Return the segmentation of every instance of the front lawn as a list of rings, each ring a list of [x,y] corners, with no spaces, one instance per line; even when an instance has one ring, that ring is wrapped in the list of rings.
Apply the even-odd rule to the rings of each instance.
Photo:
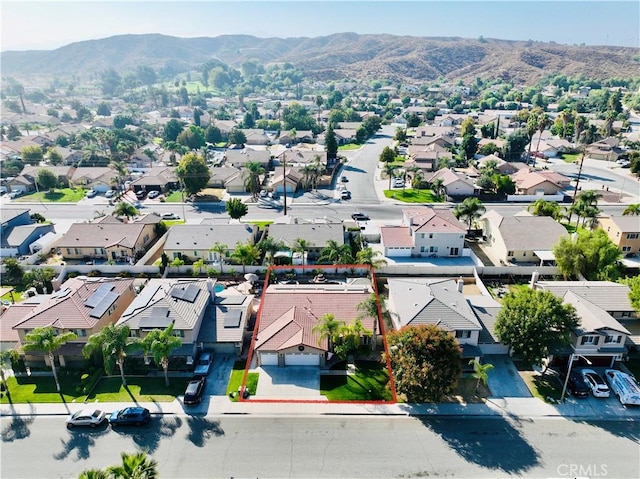
[[[385,197],[408,203],[438,203],[442,202],[442,199],[435,196],[432,191],[424,189],[417,190],[417,189],[408,188],[404,190],[399,189],[393,190],[384,190]]]
[[[182,201],[182,195],[181,191],[174,191],[167,195],[165,197],[165,202],[174,203],[181,203]]]
[[[185,222],[185,220],[181,219],[179,220],[163,220],[162,222],[164,223],[167,228],[169,228],[174,225],[179,224],[184,224]]]
[[[55,403],[83,401],[87,392],[92,388],[96,381],[97,375],[92,376],[74,372],[67,373],[59,372],[59,378],[61,389],[60,393],[56,392],[55,382],[53,376],[22,376],[18,377],[12,376],[7,379],[8,388],[13,403]],[[8,398],[3,394],[0,404],[9,404]]]
[[[257,226],[259,230],[264,231],[268,225],[272,224],[274,222],[271,220],[267,220],[263,221],[248,221],[247,223]]]
[[[391,401],[392,397],[390,389],[388,388],[389,378],[387,370],[385,365],[375,362],[364,362],[356,361],[355,375],[320,375],[320,394],[324,395],[329,401],[365,401],[380,400]]]
[[[14,201],[25,201],[60,202],[77,202],[83,199],[86,194],[86,190],[79,188],[65,188],[63,189],[56,189],[52,191],[37,192],[14,199]]]
[[[101,378],[94,389],[90,393],[86,400],[102,402],[125,402],[134,401],[149,402],[153,401],[162,402],[170,402],[174,400],[176,396],[183,394],[190,378],[186,377],[180,377],[170,378],[170,387],[165,387],[164,376],[150,377],[126,377],[127,387],[125,388],[122,384],[121,377],[117,377]]]
[[[580,156],[580,153],[571,154],[567,153],[563,153],[562,156],[563,161],[567,162],[568,163],[573,163],[577,161]]]
[[[244,375],[246,361],[236,361],[232,370],[229,381],[226,393],[230,400],[234,402],[238,401],[237,391],[242,384],[242,380]],[[256,393],[259,376],[259,373],[253,373],[249,372],[247,376],[247,381],[245,387],[251,396],[256,394]],[[233,398],[230,397],[230,393],[235,393]]]
[[[457,403],[461,404],[478,403],[484,403],[490,395],[490,390],[485,385],[481,383],[478,386],[478,379],[471,377],[463,377],[458,380],[456,388],[452,393],[444,398],[442,402],[445,403]]]
[[[535,371],[530,367],[518,361],[513,361],[520,374],[533,396],[538,398],[546,402],[554,403],[560,400],[563,385],[559,377],[550,371],[545,374],[541,374]]]
[[[24,285],[18,285],[13,288],[13,291],[10,291],[1,296],[0,299],[8,301],[10,304],[14,301],[17,303],[22,301],[26,298],[23,296],[24,292]]]
[[[355,150],[359,149],[362,145],[360,144],[355,144],[351,143],[349,144],[341,145],[338,147],[338,151]]]

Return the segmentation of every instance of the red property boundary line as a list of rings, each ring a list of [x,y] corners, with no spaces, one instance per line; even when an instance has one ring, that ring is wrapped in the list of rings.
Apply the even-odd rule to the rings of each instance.
[[[238,398],[239,402],[296,404],[371,404],[375,405],[392,404],[397,403],[397,397],[394,378],[390,360],[385,328],[384,324],[374,268],[368,265],[351,265],[334,265],[270,266],[267,270],[261,298],[260,306],[258,310],[248,356],[246,361],[245,368]],[[293,269],[312,270],[324,269],[331,270],[343,269],[350,269],[355,268],[368,270],[371,277],[373,288],[376,298],[378,313],[378,325],[383,338],[383,344],[389,378],[389,384],[393,400],[349,401],[311,400],[297,399],[285,400],[287,399],[255,399],[251,398],[245,399],[243,396],[245,389],[250,366],[253,358],[254,348],[262,314],[262,309],[269,282],[271,272],[275,270],[284,270],[289,271]]]

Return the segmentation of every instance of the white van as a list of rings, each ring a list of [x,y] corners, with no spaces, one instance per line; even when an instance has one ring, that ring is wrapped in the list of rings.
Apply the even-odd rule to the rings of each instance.
[[[611,388],[623,405],[640,405],[640,387],[632,376],[621,371],[610,369],[605,369],[605,377]]]

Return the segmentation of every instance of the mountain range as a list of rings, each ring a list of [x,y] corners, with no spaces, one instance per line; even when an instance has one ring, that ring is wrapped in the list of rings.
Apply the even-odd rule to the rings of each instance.
[[[11,76],[28,84],[37,79],[65,78],[88,79],[111,67],[121,73],[146,65],[178,72],[192,69],[213,58],[238,68],[246,60],[256,60],[265,65],[288,62],[304,69],[308,78],[327,81],[348,78],[360,80],[387,79],[396,82],[427,82],[442,77],[450,80],[501,77],[522,84],[531,84],[548,74],[583,75],[589,78],[630,77],[639,75],[640,49],[629,47],[571,45],[528,41],[401,36],[378,34],[339,33],[327,36],[311,38],[262,38],[246,35],[227,35],[215,37],[181,38],[157,34],[122,35],[96,40],[76,42],[54,50],[22,51],[7,51],[0,54],[3,77]]]

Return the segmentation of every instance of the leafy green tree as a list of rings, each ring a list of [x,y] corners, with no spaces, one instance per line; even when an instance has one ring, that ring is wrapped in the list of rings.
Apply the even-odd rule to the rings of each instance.
[[[3,279],[3,283],[6,282],[10,284],[16,284],[20,283],[24,274],[24,269],[16,258],[4,258],[3,263],[5,267],[5,273]]]
[[[219,143],[223,141],[222,133],[218,127],[211,125],[205,131],[205,140],[210,143],[215,144]]]
[[[396,157],[396,153],[395,150],[387,146],[385,146],[382,151],[379,157],[379,161],[383,163],[390,163],[394,162]]]
[[[282,113],[282,120],[284,123],[284,130],[290,130],[294,128],[299,131],[302,130],[311,130],[315,133],[317,133],[319,129],[315,120],[309,113],[307,109],[297,102],[293,102],[284,107]]]
[[[26,288],[34,287],[41,294],[45,292],[45,290],[52,290],[51,282],[55,276],[55,271],[51,268],[34,268],[25,272],[22,278],[22,282]]]
[[[483,385],[487,386],[488,382],[488,372],[495,367],[492,364],[488,363],[483,364],[476,359],[470,360],[469,364],[473,366],[474,372],[471,376],[477,380],[475,391],[477,394],[481,381]]]
[[[111,114],[111,110],[109,106],[106,102],[102,102],[97,106],[96,113],[97,115],[104,116],[110,116]]]
[[[241,263],[243,267],[243,274],[246,273],[246,265],[251,265],[255,264],[259,261],[261,257],[261,253],[258,247],[250,242],[244,243],[238,242],[231,256]]]
[[[509,346],[513,353],[527,363],[533,365],[540,365],[549,354],[549,348],[554,344],[565,345],[570,344],[570,334],[573,328],[577,327],[579,320],[574,307],[569,304],[563,304],[562,300],[548,291],[525,289],[519,289],[515,292],[508,293],[503,299],[502,308],[498,314],[495,326],[495,331],[500,341]]]
[[[170,384],[168,375],[169,357],[172,351],[178,348],[182,345],[182,340],[173,334],[173,329],[174,325],[171,324],[163,330],[155,329],[149,332],[142,341],[145,354],[151,354],[156,365],[163,368],[165,380],[165,384],[168,388]]]
[[[36,145],[29,145],[22,148],[21,155],[22,161],[31,165],[36,166],[43,160],[43,152],[41,147]]]
[[[232,219],[240,219],[248,213],[248,206],[239,198],[230,198],[226,203],[225,208],[227,212]]]
[[[63,158],[61,154],[53,147],[50,147],[47,151],[46,156],[50,163],[55,166],[59,165],[63,162]]]
[[[106,470],[96,469],[89,469],[82,471],[78,477],[78,479],[111,479],[111,475]]]
[[[392,367],[396,388],[399,393],[405,396],[408,402],[439,402],[446,395],[452,392],[456,386],[461,373],[460,356],[460,348],[453,335],[433,325],[423,325],[405,327],[398,331],[388,332],[387,337],[389,348],[388,354]]]
[[[377,258],[382,255],[379,251],[375,251],[370,247],[368,246],[358,251],[357,251],[355,260],[357,264],[368,265],[373,267],[377,269],[386,265],[387,264],[386,260],[382,258]]]
[[[390,191],[391,187],[391,180],[398,170],[397,166],[392,163],[386,162],[384,163],[383,164],[383,170],[384,174],[388,177],[388,188]]]
[[[335,240],[328,240],[326,245],[320,252],[319,262],[330,263],[335,265],[340,264],[349,264],[353,263],[350,246],[346,244],[339,245]]]
[[[443,198],[447,193],[446,187],[444,184],[444,180],[441,178],[437,178],[430,184],[430,188],[436,196],[439,199]]]
[[[473,222],[482,216],[486,210],[486,209],[480,200],[474,197],[466,198],[459,204],[454,208],[453,213],[456,218],[464,220],[467,224],[469,232],[471,230]]]
[[[327,154],[329,160],[332,160],[336,158],[338,150],[338,146],[336,137],[334,129],[331,122],[327,127],[325,134],[325,147]]]
[[[284,242],[277,240],[270,236],[267,236],[260,240],[258,244],[258,248],[264,253],[266,261],[270,264],[273,264],[273,259],[276,253],[281,250],[285,248]]]
[[[477,151],[478,147],[479,139],[472,135],[464,136],[460,147],[467,161],[473,159]]]
[[[624,210],[621,215],[628,216],[636,216],[640,215],[640,204],[629,204]]]
[[[291,250],[294,252],[301,253],[303,261],[303,265],[306,264],[306,255],[307,251],[312,247],[312,243],[302,238],[296,238],[291,246]]]
[[[555,220],[559,220],[566,214],[566,209],[562,207],[555,202],[539,199],[527,206],[527,211],[536,216],[546,216],[554,218]]]
[[[229,132],[228,137],[228,142],[231,144],[243,145],[247,142],[246,135],[240,129],[234,128]]]
[[[6,381],[5,372],[13,368],[13,363],[19,359],[19,353],[13,349],[8,350],[4,350],[0,351],[0,379],[1,389],[6,392],[7,396],[10,396],[10,392]]]
[[[37,171],[36,176],[36,181],[40,189],[47,190],[51,190],[55,188],[57,184],[57,178],[55,174],[51,170],[43,168]]]
[[[252,194],[252,198],[256,199],[262,187],[262,181],[260,177],[266,173],[266,171],[260,163],[252,161],[247,162],[245,167],[244,182],[244,186],[247,191]]]
[[[334,351],[339,358],[346,358],[357,351],[360,346],[362,336],[370,336],[374,333],[364,327],[361,318],[356,318],[352,324],[342,326],[334,346]]]
[[[573,277],[578,278],[583,277],[587,280],[616,280],[620,275],[621,266],[620,261],[622,254],[616,246],[608,237],[605,231],[600,229],[594,231],[579,229],[574,238],[564,237],[554,246],[554,254],[558,268],[565,278]]]
[[[463,138],[467,136],[475,136],[476,134],[475,121],[472,117],[468,117],[462,122],[461,127],[461,135]]]
[[[521,158],[529,141],[527,134],[524,130],[519,129],[507,136],[503,146],[502,156],[505,161],[512,162],[520,161]]]
[[[120,201],[114,209],[114,216],[123,216],[130,219],[138,215],[139,211],[131,204],[125,201]]]
[[[186,153],[180,162],[176,170],[177,175],[183,183],[185,191],[190,195],[195,194],[202,190],[208,184],[210,177],[210,171],[202,157],[193,153]]]
[[[311,332],[318,335],[318,345],[321,345],[322,341],[326,338],[328,342],[328,350],[333,353],[333,346],[336,339],[337,339],[341,329],[346,324],[342,321],[336,320],[334,315],[330,313],[326,313],[322,317],[319,322],[314,325]]]
[[[60,386],[55,363],[54,352],[61,348],[64,344],[77,338],[76,334],[72,332],[62,332],[58,333],[51,325],[44,327],[38,327],[25,335],[25,342],[22,347],[26,351],[31,351],[44,352],[48,357],[53,374],[56,386],[56,390],[60,393]]]
[[[114,324],[108,324],[97,333],[90,335],[87,342],[83,349],[83,354],[87,359],[97,352],[101,354],[103,361],[105,373],[110,376],[113,372],[114,366],[117,365],[119,369],[123,385],[126,386],[126,382],[124,372],[124,364],[127,354],[141,349],[141,345],[138,339],[130,337],[130,328],[126,325],[117,326]]]
[[[184,126],[183,122],[177,119],[171,119],[165,124],[164,128],[163,137],[164,141],[177,141],[178,136],[183,130]]]
[[[180,144],[190,149],[195,150],[199,149],[205,146],[205,137],[204,130],[200,127],[196,125],[190,125],[188,128],[180,132],[175,141]]]
[[[156,460],[151,459],[143,452],[130,454],[123,452],[121,453],[122,465],[116,466],[111,466],[106,469],[113,479],[158,479],[158,464]]]
[[[628,277],[620,280],[621,283],[625,284],[630,287],[629,298],[632,306],[636,312],[640,313],[640,276],[637,275],[632,277]]]

